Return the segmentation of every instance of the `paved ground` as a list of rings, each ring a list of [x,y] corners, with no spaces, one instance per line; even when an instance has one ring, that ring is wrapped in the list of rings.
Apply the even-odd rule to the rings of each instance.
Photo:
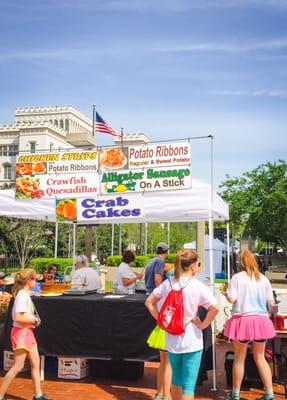
[[[135,400],[151,400],[155,393],[155,386],[157,363],[145,363],[145,369],[144,376],[139,379],[134,381],[102,379],[91,377],[78,381],[66,381],[57,379],[56,374],[46,374],[46,379],[43,385],[44,391],[50,395],[55,400]],[[217,374],[219,391],[211,391],[212,385],[212,374],[210,370],[209,375],[209,380],[197,389],[197,399],[223,399],[226,391],[226,383],[224,367],[224,356],[229,345],[225,343],[220,343],[217,347]],[[31,380],[28,375],[23,375],[15,380],[12,384],[7,397],[10,400],[25,400],[32,399],[33,393]],[[242,391],[241,399],[254,400],[263,393],[260,389],[253,388]],[[274,384],[274,389],[277,394],[276,398],[279,400],[284,400],[283,387]]]

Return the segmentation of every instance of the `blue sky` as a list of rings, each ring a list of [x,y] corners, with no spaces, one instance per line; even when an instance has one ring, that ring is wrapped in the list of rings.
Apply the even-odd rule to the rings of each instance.
[[[125,133],[145,132],[152,140],[176,139],[214,134],[214,173],[217,186],[227,175],[236,176],[265,162],[286,159],[287,99],[287,0],[36,0],[0,0],[0,123],[12,123],[15,107],[23,106],[70,104],[91,116],[92,104],[96,104],[98,112],[117,130],[123,127]],[[210,139],[192,141],[194,165],[193,176],[209,181]],[[110,137],[99,135],[99,145],[111,144]]]

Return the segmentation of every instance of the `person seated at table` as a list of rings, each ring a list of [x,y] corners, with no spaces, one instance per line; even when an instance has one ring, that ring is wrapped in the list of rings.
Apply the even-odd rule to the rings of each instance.
[[[130,250],[126,250],[122,257],[122,261],[119,266],[117,271],[116,278],[114,283],[116,287],[116,292],[126,294],[133,293],[135,289],[135,285],[137,280],[143,278],[143,273],[139,273],[133,272],[131,268],[131,264],[135,259],[135,254]]]
[[[47,271],[44,267],[41,272],[42,273],[42,277],[44,281],[54,280],[57,276],[58,272],[58,268],[57,265],[53,264],[51,264]]]
[[[101,280],[97,271],[90,267],[88,259],[85,255],[78,255],[75,260],[75,270],[71,276],[72,284],[76,285],[81,286],[86,290],[97,290],[99,291],[102,287]]]
[[[58,273],[58,266],[55,264],[51,264],[48,269],[48,275],[49,273],[53,280],[54,279],[57,277]]]

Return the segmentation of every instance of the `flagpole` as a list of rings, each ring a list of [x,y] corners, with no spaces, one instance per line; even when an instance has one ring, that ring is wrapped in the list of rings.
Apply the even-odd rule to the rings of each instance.
[[[95,136],[95,107],[97,107],[93,104],[92,106],[93,110],[93,114],[92,112],[93,117],[92,122],[92,135]]]
[[[121,147],[123,147],[123,133],[124,129],[122,127],[121,129]]]

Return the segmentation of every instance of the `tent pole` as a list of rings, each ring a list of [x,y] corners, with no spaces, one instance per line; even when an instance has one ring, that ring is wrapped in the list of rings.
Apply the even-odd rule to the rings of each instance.
[[[119,224],[119,255],[123,254],[122,253],[122,226],[123,225]]]
[[[54,251],[54,258],[57,258],[58,246],[58,221],[56,221],[55,226],[55,236]]]
[[[112,222],[111,230],[112,228],[111,237],[111,254],[113,257],[114,253],[114,225]]]
[[[76,225],[77,227],[76,223],[73,223],[73,260],[75,260],[76,256]]]
[[[71,242],[72,238],[71,231],[70,227],[71,228],[69,224],[69,229],[68,244],[68,258],[71,258]]]
[[[228,220],[226,224],[227,242],[227,272],[228,284],[230,281],[230,277],[231,273],[230,268],[230,237],[229,239],[230,231],[229,222]]]
[[[148,224],[146,221],[145,226],[145,255],[147,254],[148,240]]]
[[[210,269],[210,284],[213,295],[215,294],[214,274],[213,261],[213,252],[214,254],[213,245],[213,240],[214,242],[213,233],[213,218],[209,216],[209,245],[210,249],[209,253]],[[217,391],[217,383],[216,362],[216,336],[215,321],[213,321],[211,325],[212,333],[212,363],[213,367],[212,371],[213,381],[213,386],[210,391]]]
[[[168,248],[170,248],[170,222],[167,222],[167,226],[168,240],[167,238],[168,243],[166,244],[168,244]]]
[[[215,295],[214,272],[214,267],[213,263],[214,259],[214,229],[213,225],[214,199],[214,168],[213,163],[214,153],[213,144],[214,136],[210,135],[210,175],[211,184],[210,201],[209,224],[209,245],[210,249],[209,253],[210,269],[210,284],[212,291],[213,295]],[[210,391],[217,391],[217,383],[216,360],[216,338],[215,321],[211,324],[212,334],[212,358],[213,368],[212,372],[213,376],[213,386]]]

